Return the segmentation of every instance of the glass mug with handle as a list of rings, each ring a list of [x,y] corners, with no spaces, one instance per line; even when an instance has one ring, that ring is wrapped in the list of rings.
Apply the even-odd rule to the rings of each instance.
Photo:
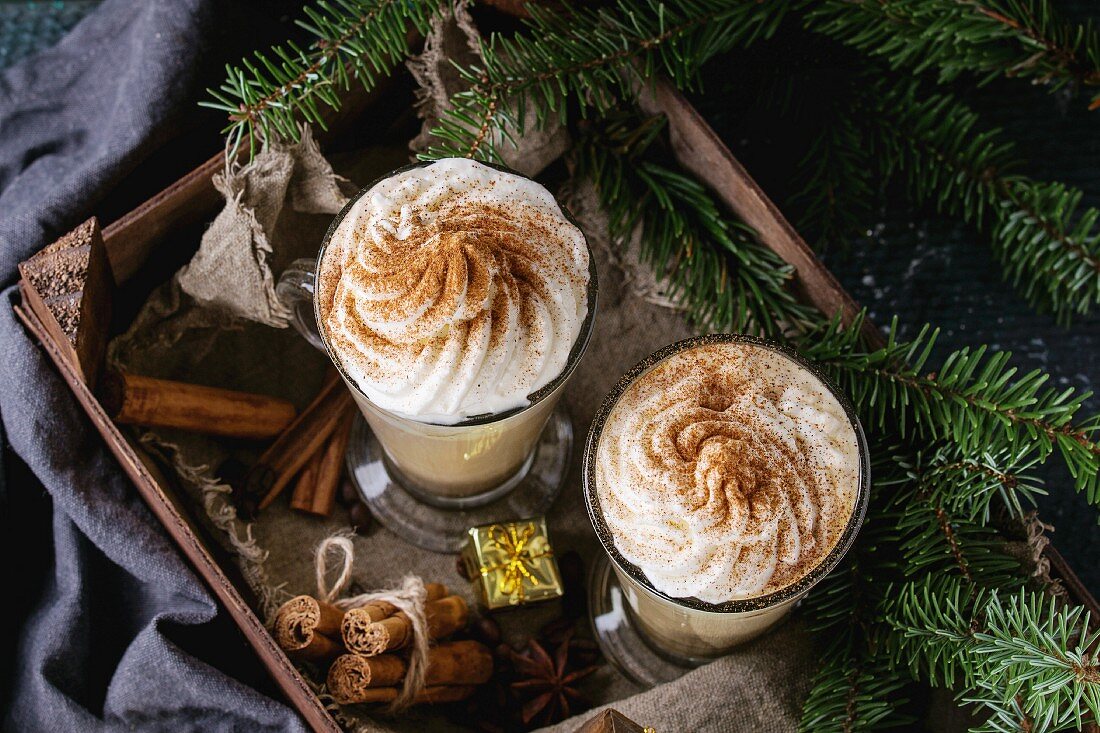
[[[654,684],[680,676],[683,668],[705,663],[773,628],[839,562],[852,545],[866,515],[870,491],[870,465],[866,439],[852,405],[816,366],[782,345],[740,334],[711,334],[681,341],[654,352],[624,375],[607,396],[593,420],[584,454],[583,487],[589,518],[607,556],[593,571],[589,600],[595,632],[607,658],[641,684]]]
[[[292,310],[292,323],[305,338],[327,354],[347,386],[377,442],[386,475],[420,503],[445,510],[468,509],[488,504],[511,492],[528,473],[563,390],[589,343],[596,308],[597,283],[593,257],[584,236],[541,185],[502,167],[464,161],[441,161],[414,164],[394,171],[357,193],[334,219],[325,236],[316,260],[297,260],[284,271],[276,287],[280,300]],[[477,198],[470,209],[456,208],[452,215],[430,211],[433,239],[419,244],[425,250],[410,260],[405,242],[416,233],[385,243],[395,254],[396,268],[424,266],[424,273],[400,272],[394,276],[419,283],[447,266],[471,278],[460,285],[461,296],[484,285],[476,271],[483,237],[512,237],[501,246],[508,250],[489,261],[489,276],[499,278],[500,261],[515,256],[515,240],[546,232],[538,226],[559,227],[553,231],[569,231],[583,246],[583,283],[573,278],[584,312],[567,352],[559,355],[565,366],[516,405],[478,413],[478,405],[468,406],[465,414],[442,420],[429,413],[417,415],[382,406],[369,395],[361,380],[370,369],[355,369],[355,354],[325,326],[340,279],[345,276],[339,257],[330,253],[336,239],[346,238],[378,197],[446,197],[430,167],[443,163],[459,183],[452,184],[460,189],[465,176],[518,188],[518,196],[538,196],[539,205],[548,212],[550,203],[562,221],[536,221],[530,228],[485,216],[499,201],[477,208],[484,202]],[[547,459],[552,474],[564,476],[568,461],[568,444],[564,454]],[[438,264],[444,248],[448,254],[460,250],[464,261]],[[417,358],[410,355],[409,376],[397,374],[397,380],[413,381]],[[416,303],[398,303],[402,313],[429,310]],[[358,486],[370,505],[377,488]],[[538,248],[550,246],[545,242],[533,242],[527,253],[538,257]],[[494,330],[489,339],[524,338]],[[439,237],[466,237],[449,248]],[[438,280],[448,287],[452,274],[445,269]],[[418,221],[404,222],[408,206],[400,210],[401,222],[415,227]],[[550,269],[560,262],[552,260],[541,264]],[[455,300],[446,294],[437,302]],[[541,306],[531,308],[540,313],[549,308]],[[412,349],[420,348],[414,333]],[[353,476],[367,475],[352,468]],[[496,280],[490,287],[506,287]],[[471,389],[486,389],[479,383]]]

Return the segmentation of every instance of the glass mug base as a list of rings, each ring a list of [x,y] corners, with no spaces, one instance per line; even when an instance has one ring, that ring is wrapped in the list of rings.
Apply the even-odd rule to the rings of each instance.
[[[425,549],[445,553],[458,552],[465,543],[468,529],[477,525],[540,515],[547,511],[563,488],[572,452],[573,434],[572,423],[563,408],[557,406],[551,414],[531,455],[519,471],[499,485],[479,494],[465,497],[441,497],[423,491],[394,469],[363,416],[357,414],[350,438],[346,459],[348,473],[358,492],[378,522],[408,542]]]
[[[710,660],[692,660],[660,653],[640,628],[624,595],[618,579],[607,557],[602,555],[594,562],[588,585],[588,603],[591,627],[604,658],[617,670],[634,683],[644,688],[651,688],[674,680]]]
[[[601,556],[595,564],[588,586],[588,597],[590,620],[594,635],[605,657],[623,674],[637,684],[648,688],[676,679],[691,670],[714,660],[766,633],[785,619],[796,602],[762,613],[768,618],[761,623],[746,622],[753,627],[729,645],[714,649],[714,653],[708,656],[686,654],[666,647],[646,629],[646,625],[640,620],[609,558]]]

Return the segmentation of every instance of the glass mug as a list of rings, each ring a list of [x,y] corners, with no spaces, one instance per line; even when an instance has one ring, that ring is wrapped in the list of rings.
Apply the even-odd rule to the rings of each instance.
[[[344,370],[318,324],[320,316],[315,297],[316,277],[324,264],[326,250],[338,226],[359,199],[384,180],[401,173],[432,164],[423,162],[402,167],[380,178],[354,195],[330,224],[316,259],[296,259],[283,273],[275,289],[280,300],[292,310],[292,324],[311,343],[325,352],[340,374],[384,452],[388,473],[414,497],[434,507],[459,509],[484,505],[506,494],[523,479],[531,465],[539,438],[590,339],[597,303],[597,283],[594,259],[586,240],[589,256],[588,311],[562,372],[549,383],[528,396],[528,405],[497,413],[473,416],[453,424],[435,424],[383,409],[370,400]],[[501,166],[491,166],[514,175],[522,175]]]
[[[680,341],[655,352],[625,374],[606,397],[595,417],[588,435],[583,462],[583,481],[586,506],[595,531],[610,560],[631,617],[642,637],[659,655],[681,665],[692,666],[707,662],[760,635],[783,619],[808,591],[837,565],[851,546],[865,518],[870,492],[870,466],[866,439],[850,402],[813,365],[783,346],[749,335],[713,334]],[[675,598],[655,589],[641,570],[626,560],[615,547],[611,531],[603,517],[596,485],[596,459],[603,428],[619,399],[633,383],[662,361],[685,350],[714,343],[748,343],[777,352],[814,376],[837,399],[855,432],[859,458],[858,485],[851,514],[835,546],[816,566],[793,584],[761,596],[712,604],[693,598]]]

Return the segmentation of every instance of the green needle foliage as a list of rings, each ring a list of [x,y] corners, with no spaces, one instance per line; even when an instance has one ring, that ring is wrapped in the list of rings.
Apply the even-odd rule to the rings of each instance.
[[[815,249],[823,251],[832,243],[841,242],[867,226],[872,216],[872,203],[877,195],[874,186],[876,163],[862,137],[863,132],[854,116],[834,113],[826,116],[831,123],[823,126],[802,160],[796,175],[798,193],[793,196],[790,203],[799,214],[799,221],[808,225],[807,235],[812,235]]]
[[[804,602],[801,614],[822,648],[823,662],[813,679],[809,695],[803,706],[799,730],[817,733],[887,730],[912,724],[913,718],[905,709],[911,680],[894,672],[891,659],[885,652],[883,635],[887,630],[881,619],[881,611],[891,580],[901,572],[896,509],[887,506],[894,487],[905,482],[905,473],[898,470],[893,454],[902,448],[878,442],[872,449],[871,475],[874,481],[867,517],[857,541],[836,569],[816,586]]]
[[[837,321],[803,339],[803,353],[823,366],[854,401],[866,428],[897,433],[903,438],[950,443],[972,455],[1001,451],[1012,453],[1026,449],[1040,461],[1057,452],[1089,502],[1100,506],[1100,418],[1094,417],[1079,424],[1072,421],[1088,393],[1075,394],[1072,388],[1060,391],[1045,386],[1049,376],[1037,370],[1021,375],[1009,364],[1010,352],[987,352],[986,347],[960,349],[947,356],[935,371],[927,371],[938,331],[926,326],[910,342],[896,339],[898,323],[894,318],[886,345],[872,350],[861,345],[862,314],[851,327],[843,328]]]
[[[781,338],[785,330],[803,331],[820,316],[816,311],[798,302],[788,289],[794,270],[760,242],[750,228],[723,212],[708,190],[679,168],[668,146],[664,116],[643,117],[632,111],[615,111],[585,126],[572,154],[578,176],[592,180],[609,218],[609,234],[617,247],[628,248],[637,229],[640,235],[640,257],[668,288],[669,297],[686,309],[695,326],[703,330],[750,332]]]
[[[1027,577],[989,523],[960,516],[944,508],[935,484],[945,478],[939,473],[955,462],[955,447],[942,447],[924,456],[901,444],[878,443],[873,450],[871,510],[860,538],[839,567],[813,590],[803,608],[809,626],[823,642],[823,663],[803,708],[802,731],[888,730],[912,721],[904,705],[912,683],[953,688],[961,700],[981,707],[979,718],[989,717],[982,730],[1058,730],[1095,718],[1099,684],[1096,634],[1087,637],[1088,617],[1082,608],[1060,605],[1046,594],[1021,589]],[[985,490],[977,495],[1004,498],[990,513],[1009,508],[1014,500]],[[1013,485],[1027,480],[1002,470],[999,481]]]
[[[904,706],[908,701],[904,696],[907,682],[894,673],[888,657],[863,650],[853,650],[842,655],[834,655],[828,658],[814,676],[810,693],[804,705],[804,712],[799,729],[816,733],[878,731],[911,726],[914,721],[912,716],[904,712]]]
[[[481,46],[482,65],[459,70],[470,88],[452,97],[452,110],[441,119],[433,134],[443,142],[427,151],[427,157],[469,157],[500,161],[495,146],[503,139],[522,134],[527,108],[533,108],[540,126],[552,117],[565,122],[570,102],[584,115],[601,115],[611,110],[620,100],[632,99],[639,86],[663,74],[681,88],[694,87],[700,67],[715,55],[771,35],[788,10],[791,0],[773,0],[763,3],[722,0],[619,0],[607,7],[576,6],[554,11],[531,4],[525,32],[512,37],[494,35]]]
[[[233,158],[244,141],[248,141],[251,156],[255,154],[257,142],[270,139],[299,140],[299,125],[304,121],[325,127],[323,108],[339,109],[340,93],[350,88],[351,80],[356,79],[369,90],[409,53],[408,35],[411,28],[427,33],[430,18],[441,5],[440,0],[319,0],[304,9],[308,19],[296,22],[316,39],[304,49],[292,41],[274,48],[267,54],[257,51],[237,67],[227,65],[227,79],[219,89],[207,89],[212,98],[199,104],[228,114],[229,122],[225,129],[229,154]]]
[[[1032,731],[1083,728],[1084,721],[1100,719],[1100,631],[1090,630],[1090,614],[1081,607],[1061,608],[1055,599],[1022,590],[1003,599],[995,592],[983,608],[984,630],[975,631],[971,653],[982,665],[983,674],[974,676],[976,694],[963,698],[991,709],[994,715],[986,725],[987,730],[1015,731],[1011,724],[1025,718],[1033,722]]]
[[[1057,599],[1039,592],[1022,589],[1009,594],[977,588],[957,576],[931,575],[899,586],[884,607],[884,615],[892,630],[890,649],[896,667],[908,668],[914,678],[958,690],[960,700],[977,705],[990,718],[977,730],[1041,732],[1083,728],[1083,723],[1100,719],[1100,659],[1097,655],[1100,633],[1089,630],[1090,616],[1083,608],[1060,605]]]
[[[1100,211],[1080,208],[1081,192],[1060,184],[1045,184],[1014,173],[1016,152],[998,129],[982,129],[974,112],[948,94],[918,95],[918,84],[908,82],[897,85],[878,84],[862,99],[870,105],[864,111],[877,117],[867,125],[871,154],[884,162],[884,177],[901,177],[917,202],[932,202],[944,213],[958,215],[989,233],[995,256],[1004,264],[1005,274],[1033,305],[1053,310],[1063,322],[1073,313],[1083,313],[1100,300]]]
[[[988,446],[969,454],[954,443],[917,454],[912,461],[899,460],[898,465],[907,471],[906,479],[919,482],[921,494],[933,505],[968,522],[989,525],[996,512],[1006,512],[1010,519],[1021,520],[1035,503],[1035,497],[1046,493],[1039,480],[1030,473],[1040,462],[1029,444]]]
[[[1060,17],[1049,0],[828,0],[805,3],[804,19],[808,27],[887,62],[892,69],[910,69],[916,73],[935,69],[941,82],[949,82],[963,75],[976,74],[982,82],[1001,76],[1024,78],[1056,90],[1067,86],[1100,88],[1100,35],[1091,23],[1080,25],[1069,23]],[[1100,92],[1093,97],[1091,107],[1100,104]]]

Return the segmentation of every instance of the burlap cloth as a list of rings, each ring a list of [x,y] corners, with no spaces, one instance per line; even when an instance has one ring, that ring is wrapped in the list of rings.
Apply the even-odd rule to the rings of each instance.
[[[228,203],[208,229],[192,262],[153,294],[130,328],[111,345],[111,361],[136,373],[277,395],[304,406],[318,389],[327,359],[286,326],[286,309],[274,298],[273,285],[281,268],[297,257],[315,256],[327,225],[353,186],[335,174],[306,133],[302,145],[269,147],[247,168],[228,170],[216,180]],[[600,284],[599,306],[590,347],[566,390],[563,403],[573,420],[576,439],[567,485],[547,517],[556,552],[578,551],[588,566],[602,553],[583,508],[579,460],[583,439],[595,410],[620,373],[659,347],[691,334],[681,314],[655,301],[652,278],[638,271],[636,261],[613,256],[606,235],[606,221],[590,187],[582,183],[558,194],[584,230],[595,253]],[[608,665],[587,681],[584,690],[596,703],[611,704],[631,718],[658,731],[791,731],[795,726],[814,662],[808,639],[796,619],[734,653],[666,685],[642,692]],[[174,469],[185,492],[198,504],[218,540],[233,553],[266,621],[285,598],[315,591],[312,550],[321,539],[350,525],[344,508],[326,520],[304,517],[279,500],[251,524],[239,519],[215,470],[230,455],[247,463],[257,456],[254,447],[161,429],[135,436]],[[409,572],[462,591],[474,603],[468,584],[457,575],[454,557],[418,549],[377,525],[365,536],[355,536],[354,591],[385,587]],[[446,78],[446,53],[475,53],[469,25],[459,10],[456,19],[437,24],[423,56],[410,66],[423,90],[421,109],[429,127],[457,80]],[[451,726],[430,712],[417,708],[395,719],[372,718],[332,705],[333,712],[347,727],[370,731],[448,730]],[[558,156],[568,143],[563,130],[552,130],[526,138],[508,163],[532,175]],[[409,159],[407,147],[380,147],[361,150],[350,167],[360,186]],[[515,641],[531,634],[557,615],[553,604],[497,614],[507,637]],[[589,712],[547,730],[571,731],[593,713]]]

